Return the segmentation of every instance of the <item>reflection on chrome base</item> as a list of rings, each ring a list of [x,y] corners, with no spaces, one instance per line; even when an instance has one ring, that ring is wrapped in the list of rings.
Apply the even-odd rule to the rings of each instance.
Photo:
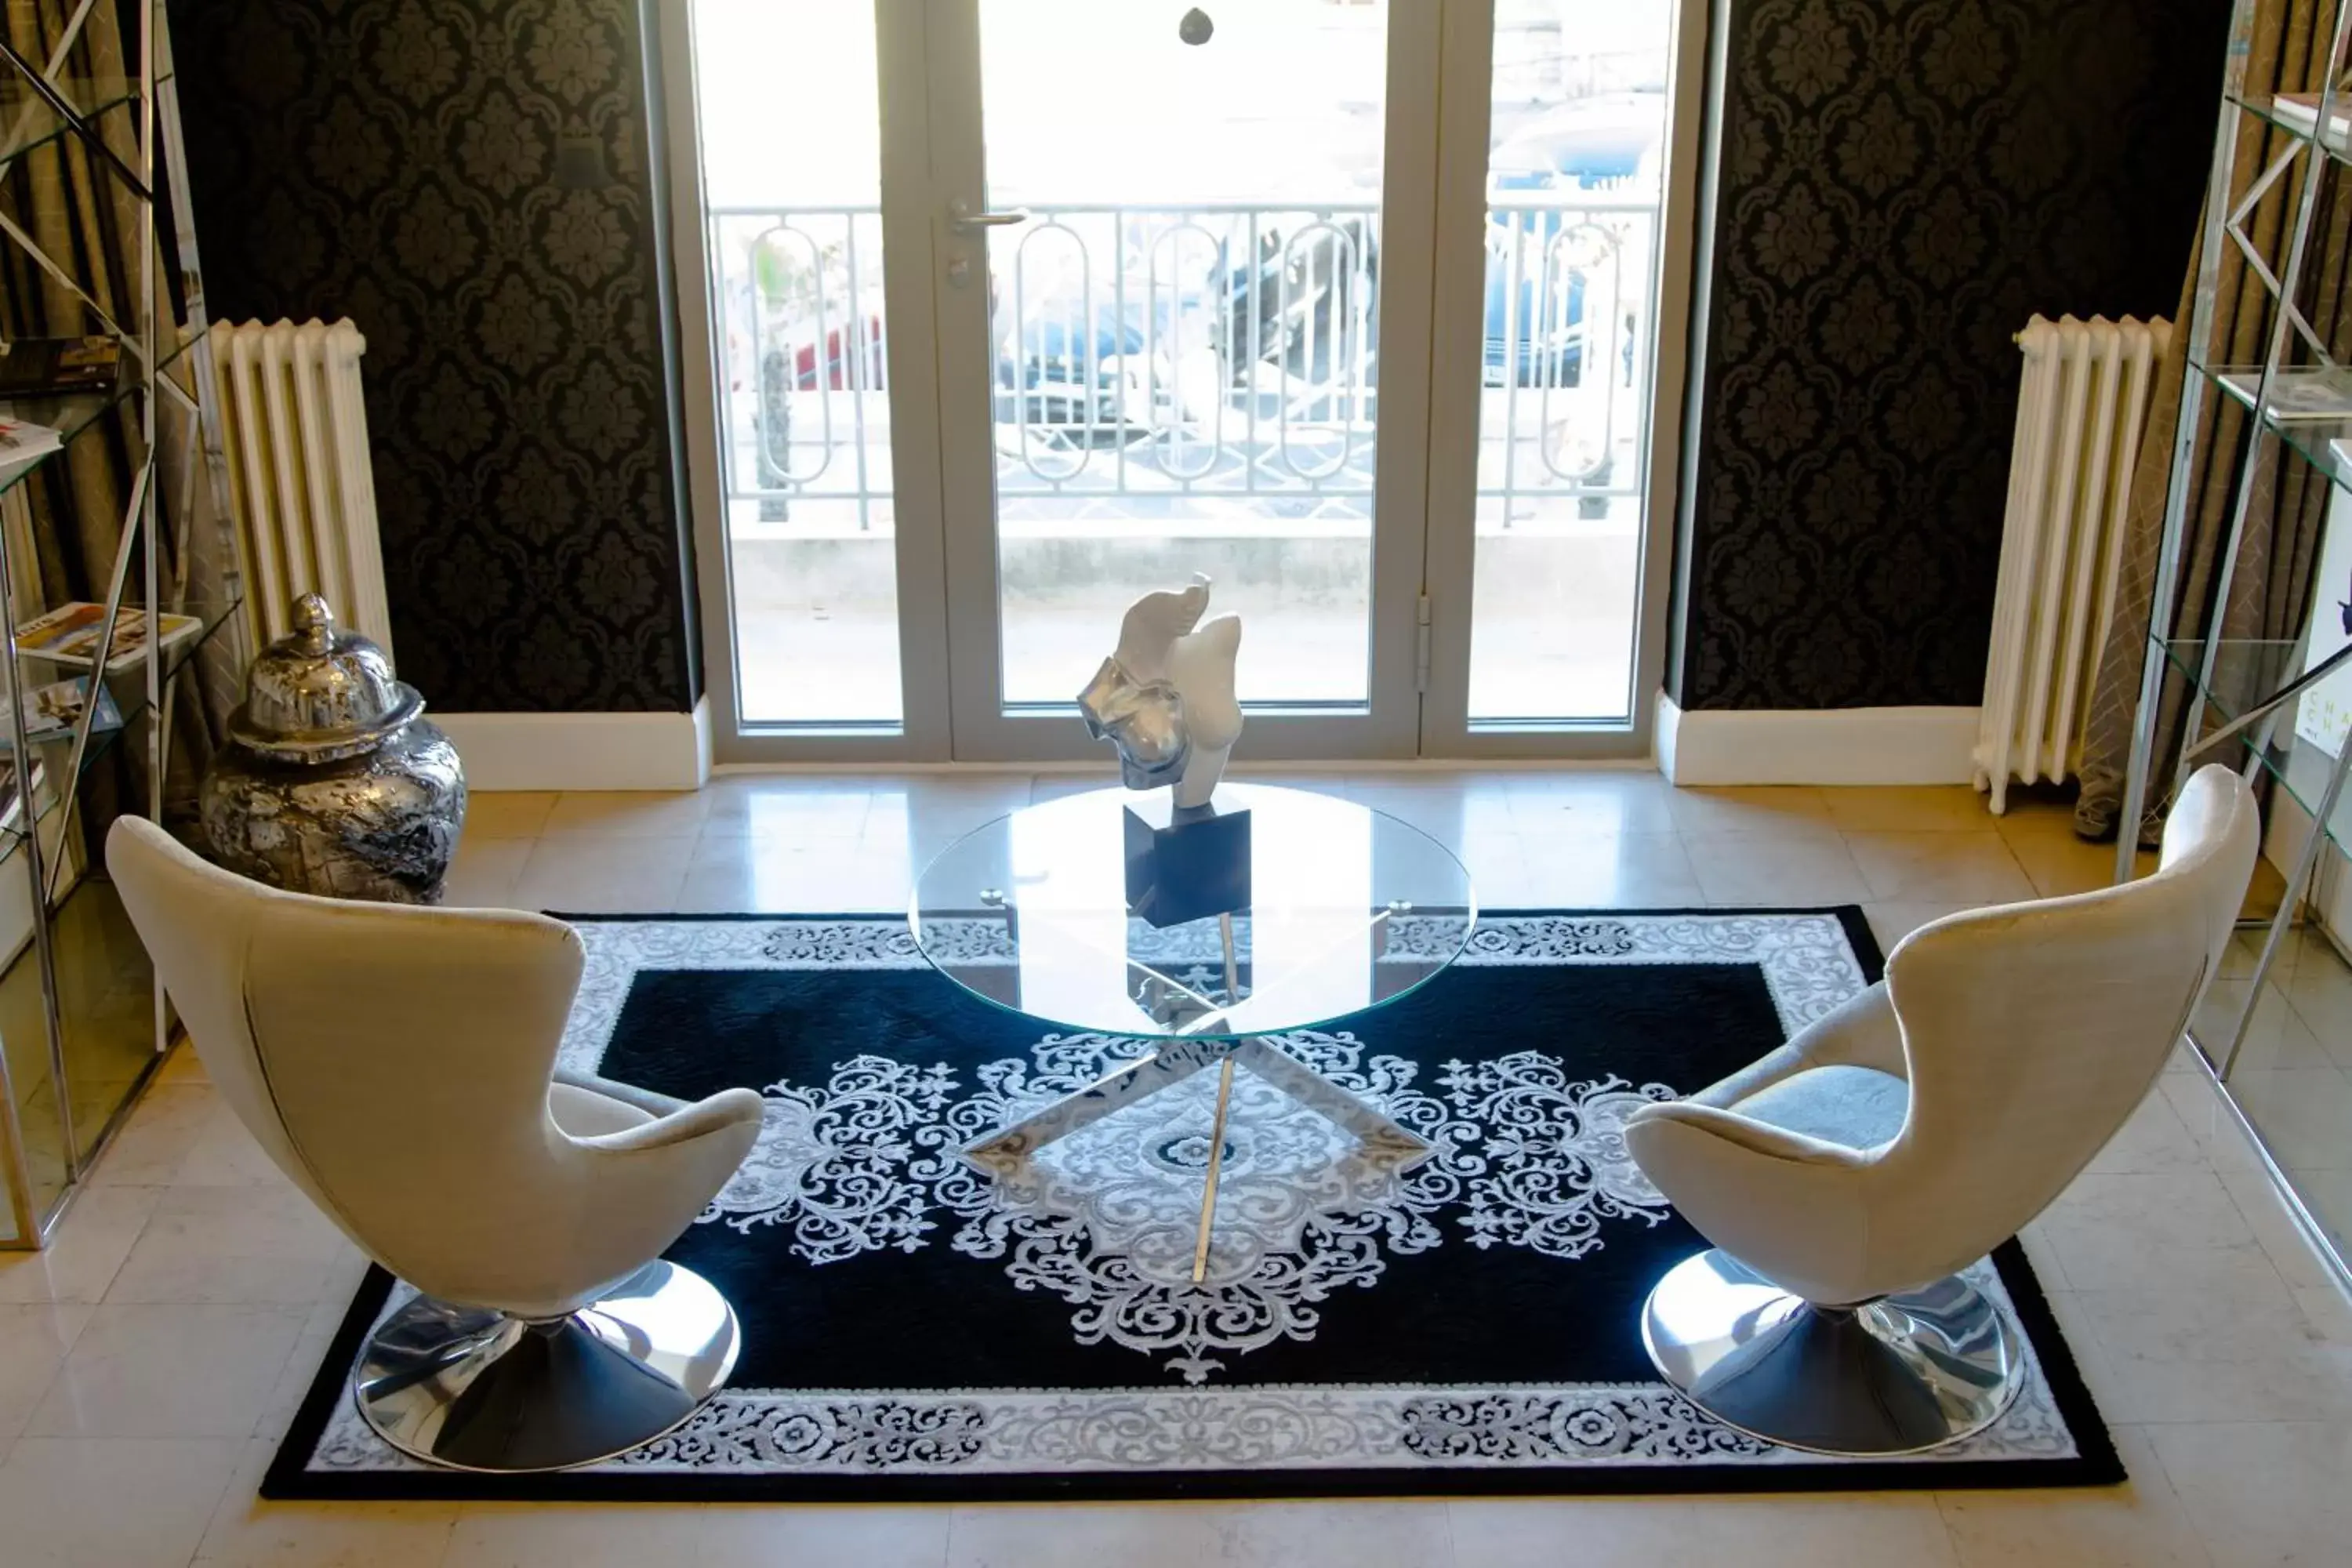
[[[657,1438],[683,1423],[731,1373],[740,1342],[736,1320],[726,1300],[699,1275],[658,1259],[597,1300],[564,1318],[535,1324],[498,1312],[416,1297],[377,1327],[352,1376],[356,1405],[370,1426],[394,1447],[431,1464],[476,1471],[520,1472],[565,1468],[606,1459]]]
[[[1643,1334],[1650,1357],[1664,1379],[1710,1415],[1752,1436],[1798,1449],[1844,1456],[1897,1456],[1941,1447],[1980,1431],[2000,1416],[2022,1384],[2022,1343],[2015,1328],[1997,1305],[1958,1276],[1849,1310],[1818,1308],[1772,1284],[1719,1250],[1711,1250],[1677,1265],[1654,1289],[1643,1310]]]

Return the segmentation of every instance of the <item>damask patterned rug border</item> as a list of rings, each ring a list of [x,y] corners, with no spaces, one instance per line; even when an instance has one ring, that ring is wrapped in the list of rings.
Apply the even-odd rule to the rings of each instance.
[[[2032,1345],[2049,1404],[2073,1452],[1844,1462],[1791,1456],[1767,1463],[1729,1463],[1703,1447],[1664,1459],[1551,1466],[1451,1464],[1423,1468],[1105,1470],[855,1474],[788,1470],[614,1468],[509,1478],[416,1468],[342,1468],[317,1462],[344,1403],[345,1372],[397,1285],[388,1273],[373,1268],[361,1286],[260,1487],[263,1497],[288,1500],[519,1500],[646,1503],[1181,1500],[1479,1495],[1616,1495],[2110,1486],[2126,1479],[2120,1460],[2030,1266],[2014,1240],[1994,1252],[1988,1276],[1996,1276]],[[1512,921],[1826,916],[1835,919],[1864,984],[1880,978],[1884,964],[1861,909],[1846,905],[1829,909],[1482,911],[1482,924]],[[563,916],[584,924],[892,921],[869,911],[858,914]],[[1266,1385],[1263,1393],[1328,1394],[1337,1385]],[[1136,1388],[1137,1405],[1172,1394],[1217,1392]],[[1394,1385],[1401,1395],[1444,1394],[1419,1383]],[[1359,1385],[1352,1397],[1380,1396],[1377,1385]],[[1001,1390],[1010,1401],[1050,1393]],[[910,1408],[927,1396],[908,1389]]]

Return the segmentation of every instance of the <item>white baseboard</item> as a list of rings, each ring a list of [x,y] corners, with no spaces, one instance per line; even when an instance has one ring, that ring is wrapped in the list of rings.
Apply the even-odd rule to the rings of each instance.
[[[707,699],[690,713],[666,712],[510,713],[488,712],[429,713],[457,747],[470,789],[488,791],[610,790],[691,791],[700,788],[711,774],[710,721]]]
[[[1656,743],[1660,770],[1674,784],[1686,785],[1847,785],[1965,784],[1972,782],[1980,710],[1974,707],[1921,707],[1778,710],[1683,710],[1662,692],[1657,702]]]

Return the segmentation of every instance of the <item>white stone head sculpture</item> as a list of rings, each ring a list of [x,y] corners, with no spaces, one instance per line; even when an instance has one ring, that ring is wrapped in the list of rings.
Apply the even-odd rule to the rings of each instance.
[[[1238,616],[1228,615],[1200,625],[1210,596],[1210,580],[1198,574],[1184,591],[1151,593],[1135,602],[1123,619],[1119,642],[1077,700],[1091,734],[1112,740],[1120,756],[1123,782],[1138,790],[1172,782],[1177,807],[1198,807],[1209,802],[1244,722],[1235,692],[1235,668],[1241,629]]]

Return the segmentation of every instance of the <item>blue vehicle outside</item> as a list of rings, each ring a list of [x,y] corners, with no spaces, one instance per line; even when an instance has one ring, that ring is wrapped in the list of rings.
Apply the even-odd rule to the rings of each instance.
[[[1139,305],[1122,316],[1116,304],[1101,300],[1093,309],[1090,343],[1083,301],[1046,300],[1037,310],[1045,319],[1024,322],[1018,356],[1005,351],[1012,345],[1000,341],[993,391],[994,417],[998,422],[1055,428],[1066,442],[1090,438],[1096,444],[1123,444],[1147,433],[1126,424],[1118,391],[1100,367],[1110,359],[1141,354],[1147,347],[1146,313]],[[992,294],[992,310],[1003,309],[1002,301]]]
[[[1565,290],[1543,288],[1544,258],[1570,219],[1559,211],[1507,211],[1489,217],[1489,257],[1485,286],[1485,382],[1488,386],[1578,385],[1581,377],[1585,338],[1584,280],[1580,272],[1569,272]],[[1541,198],[1579,191],[1595,193],[1655,175],[1657,152],[1664,133],[1664,95],[1635,91],[1585,100],[1546,112],[1506,139],[1490,155],[1490,202],[1538,204]],[[1629,333],[1622,349],[1623,373],[1631,375],[1633,343]],[[1514,288],[1513,242],[1519,253]]]
[[[1103,363],[1174,342],[1190,320],[1203,319],[1230,392],[1255,384],[1254,365],[1268,364],[1308,387],[1332,382],[1347,369],[1339,357],[1349,345],[1344,316],[1353,302],[1371,296],[1349,275],[1360,272],[1365,283],[1377,275],[1377,238],[1369,217],[1357,212],[1319,217],[1302,213],[1269,216],[1258,223],[1255,258],[1236,258],[1250,249],[1248,231],[1221,238],[1203,280],[1150,304],[1131,297],[1124,306],[1098,295],[1090,311],[1083,300],[1055,295],[1025,302],[1016,354],[1010,329],[999,336],[994,406],[999,421],[1056,426],[1065,442],[1090,438],[1097,445],[1135,439],[1147,432],[1123,422],[1118,389],[1107,384]],[[1376,363],[1377,320],[1369,314],[1362,325]],[[1008,309],[1001,289],[992,292],[992,312]]]

